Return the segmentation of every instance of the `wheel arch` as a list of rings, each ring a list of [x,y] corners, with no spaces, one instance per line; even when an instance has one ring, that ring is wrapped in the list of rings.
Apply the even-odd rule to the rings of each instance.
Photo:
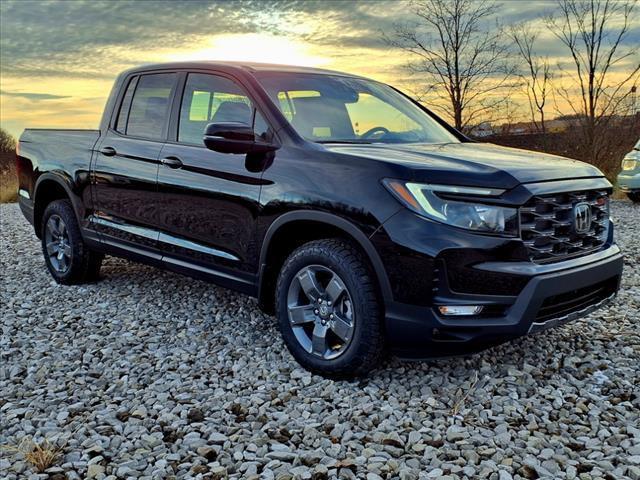
[[[68,183],[59,176],[52,173],[45,173],[40,176],[37,181],[34,190],[34,212],[33,223],[36,235],[39,237],[41,236],[41,223],[44,212],[48,204],[55,200],[66,199],[70,200],[77,218],[78,214],[79,202]]]
[[[268,313],[273,313],[274,307],[275,280],[286,257],[296,248],[302,244],[316,239],[338,237],[349,239],[359,246],[372,266],[380,292],[385,302],[392,300],[392,295],[389,280],[381,258],[370,240],[357,226],[342,217],[327,212],[307,211],[293,211],[284,214],[277,218],[269,227],[262,243],[260,254],[260,266],[258,282],[258,299],[260,307]],[[293,238],[289,235],[294,232],[300,235]]]

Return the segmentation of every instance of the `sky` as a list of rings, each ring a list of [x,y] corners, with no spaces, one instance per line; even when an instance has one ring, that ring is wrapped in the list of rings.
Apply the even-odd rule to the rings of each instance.
[[[139,64],[192,59],[225,60],[242,60],[314,66],[350,72],[387,82],[409,92],[418,90],[423,79],[409,73],[406,67],[410,57],[384,42],[384,34],[392,34],[395,25],[416,20],[407,4],[399,1],[306,1],[302,0],[222,2],[192,0],[181,2],[143,0],[139,1],[66,0],[62,1],[0,0],[0,126],[18,137],[25,127],[76,128],[96,128],[113,80],[120,71]],[[505,26],[525,21],[536,27],[542,27],[539,47],[556,65],[568,64],[567,53],[553,35],[542,26],[541,16],[553,10],[555,1],[501,1],[496,20]],[[640,20],[636,19],[627,40],[628,45],[640,45]],[[617,74],[623,75],[630,62],[618,66]],[[522,101],[522,93],[515,93],[516,101]]]

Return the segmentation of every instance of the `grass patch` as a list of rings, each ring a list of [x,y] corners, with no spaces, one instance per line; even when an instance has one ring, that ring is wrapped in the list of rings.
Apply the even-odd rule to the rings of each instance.
[[[455,416],[459,415],[460,411],[464,408],[465,402],[470,395],[475,391],[479,379],[477,370],[474,373],[474,377],[467,390],[461,392],[451,408],[450,415]]]
[[[14,170],[0,170],[0,203],[8,203],[17,201],[18,193],[17,195],[18,185],[17,177]]]
[[[16,447],[8,447],[5,449],[13,451],[23,456],[25,461],[33,467],[37,473],[42,473],[53,466],[61,456],[63,448],[53,445],[46,439],[39,443],[36,442],[31,439],[23,439],[21,443]]]
[[[16,170],[15,151],[0,151],[0,203],[7,203],[17,201],[18,180]]]
[[[32,465],[39,473],[43,472],[54,465],[61,453],[61,449],[53,446],[46,440],[39,444],[32,441],[27,443],[26,449],[23,452],[26,461]]]

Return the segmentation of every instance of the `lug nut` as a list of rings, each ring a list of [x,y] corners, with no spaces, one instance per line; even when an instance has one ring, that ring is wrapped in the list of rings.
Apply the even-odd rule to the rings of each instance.
[[[323,303],[323,301],[321,297],[319,300],[318,298],[318,303],[321,304]]]
[[[327,305],[330,306],[332,305],[332,302],[331,301],[327,301]]]
[[[319,310],[317,309],[315,309],[314,312],[317,316],[319,314]]]
[[[332,314],[330,314],[329,318],[332,319],[334,318],[334,315]]]

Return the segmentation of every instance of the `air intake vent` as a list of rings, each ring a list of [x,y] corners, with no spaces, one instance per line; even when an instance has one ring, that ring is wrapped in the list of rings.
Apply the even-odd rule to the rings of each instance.
[[[536,196],[520,208],[520,228],[523,241],[528,250],[531,260],[537,263],[548,263],[588,254],[602,247],[607,240],[609,220],[609,201],[607,192],[600,190],[568,192]]]

